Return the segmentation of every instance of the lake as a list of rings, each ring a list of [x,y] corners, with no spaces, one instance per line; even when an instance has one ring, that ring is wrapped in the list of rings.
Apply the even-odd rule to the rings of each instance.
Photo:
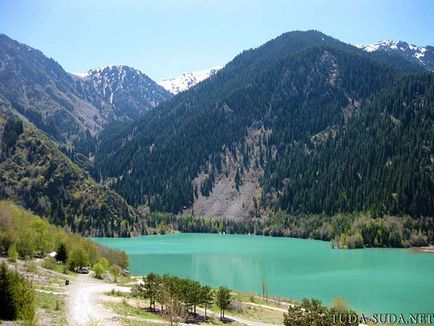
[[[329,305],[335,297],[340,296],[349,302],[352,308],[360,313],[389,312],[397,313],[420,312],[434,312],[434,254],[413,253],[405,249],[375,249],[343,250],[331,249],[330,243],[321,241],[287,238],[279,238],[243,235],[193,234],[169,234],[171,235],[144,236],[133,238],[96,238],[92,240],[109,247],[124,250],[130,257],[130,269],[133,275],[144,275],[150,272],[175,274],[184,277],[189,277],[214,287],[224,285],[240,291],[261,293],[263,277],[265,279],[271,296],[291,298],[299,300],[305,297],[314,297]]]

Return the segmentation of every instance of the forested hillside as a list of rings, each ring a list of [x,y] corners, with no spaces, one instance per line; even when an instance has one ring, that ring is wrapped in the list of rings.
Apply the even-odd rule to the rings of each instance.
[[[370,103],[377,94],[408,72],[420,72],[421,68],[394,56],[367,53],[318,32],[288,32],[256,49],[243,52],[209,80],[161,105],[138,122],[117,127],[101,135],[95,162],[95,176],[110,185],[134,205],[148,204],[153,210],[180,212],[194,205],[200,195],[213,196],[214,184],[225,178],[232,184],[234,194],[239,191],[250,169],[256,169],[262,192],[244,200],[241,207],[254,207],[253,215],[260,216],[257,210],[282,209],[291,213],[303,213],[324,212],[329,214],[375,208],[378,213],[391,212],[417,214],[432,214],[432,209],[410,208],[408,199],[393,208],[385,202],[387,195],[376,196],[383,190],[374,183],[366,182],[364,186],[340,180],[341,172],[338,168],[333,175],[342,186],[326,194],[332,185],[328,174],[318,174],[313,163],[307,167],[303,157],[325,146],[357,121],[357,117],[369,106],[374,119],[382,117],[375,107],[380,99]],[[400,164],[389,178],[409,178],[418,164],[403,171]],[[377,143],[377,147],[365,148],[361,162],[368,160],[387,144]],[[261,134],[258,145],[253,148],[250,130],[255,130]],[[354,204],[354,200],[330,202],[345,196],[358,198],[359,204]],[[410,155],[397,149],[404,162]],[[315,188],[315,197],[308,192],[309,186]],[[357,135],[353,134],[353,142],[363,141]],[[351,147],[346,147],[349,158],[353,157]],[[316,182],[323,183],[324,187],[315,187]],[[322,201],[315,201],[322,192]],[[324,156],[333,154],[329,151],[324,151]],[[378,168],[379,160],[371,164]],[[317,181],[312,175],[325,179]],[[347,162],[350,170],[354,166]]]
[[[269,205],[293,213],[326,213],[331,215],[339,212],[368,211],[376,215],[389,214],[419,216],[432,216],[434,211],[434,160],[433,146],[434,126],[434,74],[404,77],[383,91],[354,118],[341,128],[331,132],[320,140],[316,136],[304,143],[283,143],[276,157],[267,167],[263,182],[265,193],[277,193],[277,200],[268,202],[264,199],[264,205]]]
[[[0,116],[0,198],[12,199],[42,216],[47,216],[50,222],[54,224],[64,226],[72,231],[93,236],[128,236],[132,234],[139,234],[143,231],[139,214],[119,195],[96,183],[83,171],[60,152],[57,146],[38,130],[24,126],[22,122],[13,118],[6,119]]]

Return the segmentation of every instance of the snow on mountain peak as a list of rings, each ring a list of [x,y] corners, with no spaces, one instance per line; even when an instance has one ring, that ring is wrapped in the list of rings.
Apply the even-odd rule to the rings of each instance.
[[[177,94],[186,90],[194,86],[208,78],[216,74],[223,67],[217,66],[204,70],[184,73],[180,76],[175,78],[163,80],[157,83],[161,86],[173,94]]]
[[[90,71],[86,71],[88,72],[72,72],[71,74],[77,77],[85,79],[84,78],[90,77],[89,76],[91,75]]]
[[[355,46],[367,52],[373,52],[384,48],[397,49],[398,49],[398,45],[399,41],[389,40],[384,40],[369,44],[360,44]]]
[[[416,59],[424,64],[423,59],[428,48],[419,46],[412,44],[408,44],[407,42],[391,40],[385,40],[370,44],[360,44],[355,46],[367,52],[382,51],[397,51],[407,57],[411,57]]]
[[[107,65],[109,66],[104,66],[89,70],[85,72],[76,72],[70,73],[73,75],[82,78],[88,78],[88,77],[97,75],[103,73],[108,73],[113,71],[117,71],[121,73],[126,70],[128,70],[132,71],[136,73],[141,73],[141,72],[131,67],[123,65]]]

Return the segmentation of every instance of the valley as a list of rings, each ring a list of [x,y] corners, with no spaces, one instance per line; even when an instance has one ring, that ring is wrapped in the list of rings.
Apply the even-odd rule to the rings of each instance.
[[[394,316],[421,313],[434,320],[433,306],[434,234],[434,51],[432,35],[421,28],[432,30],[432,20],[425,17],[434,7],[428,1],[387,7],[384,3],[370,3],[376,14],[362,2],[357,6],[318,1],[294,3],[208,1],[110,2],[98,1],[73,3],[5,2],[0,4],[0,323],[31,325],[227,325],[344,326],[397,324],[392,320],[375,321],[376,313]],[[357,318],[336,321],[336,316]]]

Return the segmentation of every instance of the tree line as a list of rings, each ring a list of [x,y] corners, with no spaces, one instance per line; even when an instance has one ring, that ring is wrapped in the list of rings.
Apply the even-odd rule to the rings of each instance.
[[[434,243],[434,218],[414,218],[407,216],[391,216],[375,217],[368,213],[342,213],[331,216],[325,214],[305,215],[294,215],[280,211],[276,212],[270,212],[266,218],[251,218],[240,221],[223,219],[203,218],[199,219],[189,215],[178,215],[166,213],[151,213],[146,218],[147,227],[145,231],[149,234],[162,234],[177,231],[187,233],[215,233],[238,234],[250,234],[267,236],[290,237],[331,241],[334,247],[343,248],[382,247],[419,247]]]
[[[11,202],[7,201],[0,201],[0,255],[8,256],[10,260],[14,261],[20,257],[25,258],[44,257],[55,250],[57,253],[56,259],[65,264],[66,268],[74,269],[76,267],[92,266],[98,263],[102,263],[105,267],[112,267],[116,269],[128,267],[128,257],[125,252],[104,247],[88,239],[83,238],[76,234],[65,231],[61,228],[50,224],[45,220],[25,210]],[[50,264],[49,258],[47,263]]]

